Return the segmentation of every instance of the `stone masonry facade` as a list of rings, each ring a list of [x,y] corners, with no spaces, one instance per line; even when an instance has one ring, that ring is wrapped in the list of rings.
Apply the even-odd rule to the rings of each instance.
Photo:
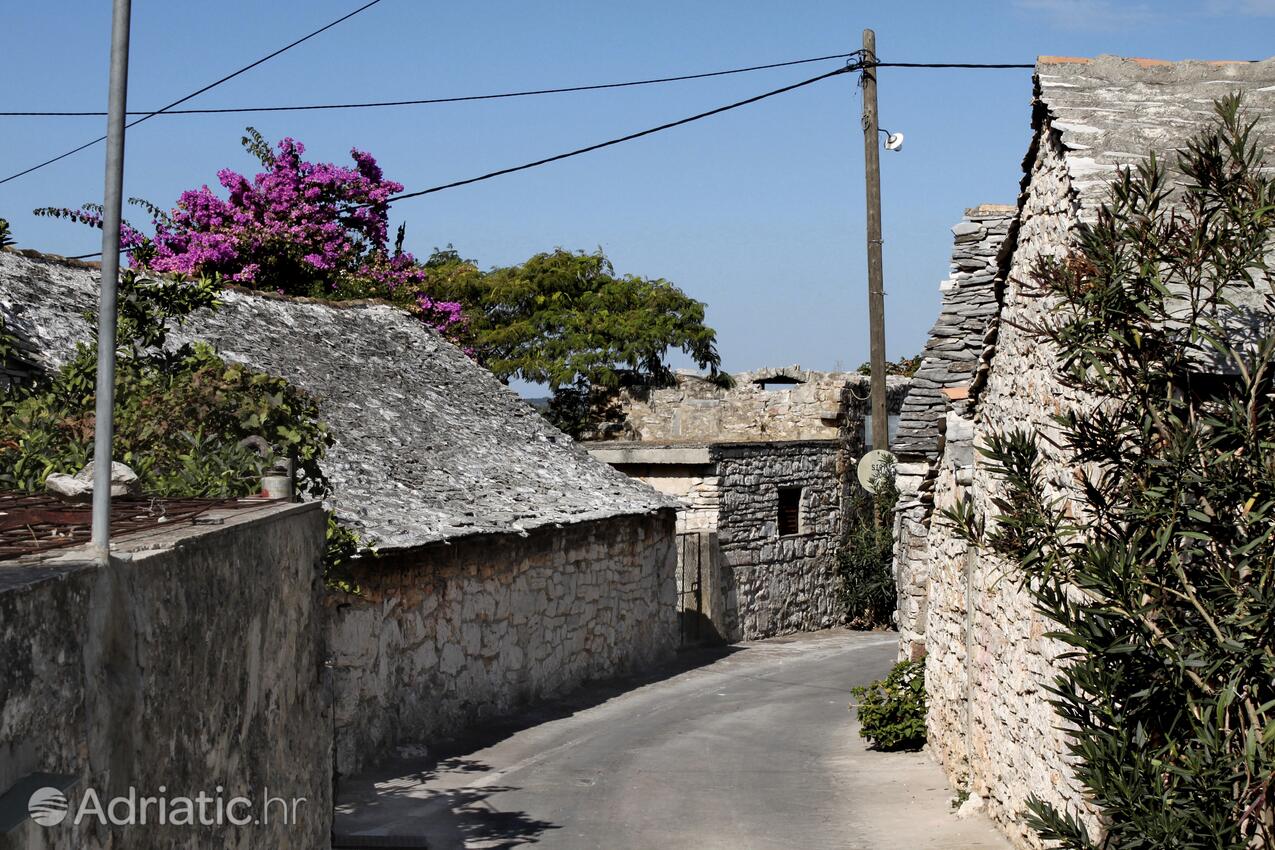
[[[854,465],[864,448],[870,379],[855,373],[810,371],[788,366],[732,374],[734,386],[727,388],[698,375],[679,374],[676,386],[624,400],[622,424],[605,439],[584,443],[591,454],[678,501],[679,567],[677,574],[683,639],[752,640],[833,626],[845,621],[835,556],[844,530],[843,508],[854,482]],[[800,532],[779,534],[780,493],[799,494]],[[910,385],[910,379],[890,376],[887,387],[888,411],[897,416]],[[687,620],[704,621],[705,628],[686,632]]]
[[[735,444],[716,448],[722,507],[718,530],[722,569],[722,592],[726,599],[727,633],[734,639],[750,640],[835,626],[845,621],[836,569],[836,553],[841,534],[845,457],[838,443],[797,442],[793,443]],[[780,535],[777,525],[779,492],[788,488],[800,490],[800,525],[797,534]]]
[[[562,694],[584,682],[623,674],[666,661],[674,652],[677,628],[674,592],[674,511],[666,509],[653,513],[536,530],[526,535],[479,536],[376,559],[355,572],[360,595],[329,594],[329,643],[333,650],[337,773],[347,775],[404,747],[428,746],[487,718],[508,714],[535,701]]]
[[[1032,271],[1039,259],[1064,257],[1076,244],[1078,229],[1105,199],[1117,166],[1139,161],[1151,149],[1165,162],[1210,120],[1213,100],[1233,90],[1244,89],[1248,110],[1258,120],[1255,133],[1267,149],[1275,137],[1275,63],[1173,63],[1100,57],[1094,60],[1043,58],[1037,66],[1033,143],[1024,164],[1023,192],[997,264],[996,307],[983,338],[984,347],[967,388],[949,392],[938,455],[925,472],[932,484],[932,516],[923,541],[902,539],[896,567],[924,581],[923,616],[904,609],[901,619],[914,630],[900,652],[914,656],[918,639],[923,634],[929,709],[929,746],[956,783],[985,799],[988,813],[1019,847],[1044,846],[1024,822],[1027,799],[1034,795],[1075,814],[1095,829],[1099,820],[1076,783],[1065,730],[1049,701],[1048,689],[1059,671],[1065,646],[1045,636],[1053,625],[1035,611],[1030,596],[1018,588],[1016,566],[965,543],[943,512],[961,503],[993,523],[1003,486],[976,450],[990,434],[1018,427],[1037,434],[1046,498],[1058,500],[1065,513],[1076,496],[1074,469],[1061,452],[1055,417],[1066,410],[1096,403],[1063,387],[1057,379],[1058,357],[1026,329],[1050,316],[1057,305],[1034,285]]]
[[[1047,313],[1050,305],[1031,287],[1029,270],[1039,256],[1058,256],[1070,246],[1078,214],[1057,133],[1046,122],[1039,128],[1012,261],[995,330],[995,360],[1015,367],[987,372],[971,387],[978,400],[974,411],[963,405],[948,413],[946,445],[934,486],[934,512],[923,571],[929,579],[928,615],[925,630],[930,746],[955,782],[982,796],[989,814],[1019,846],[1043,846],[1023,823],[1027,799],[1034,795],[1065,808],[1086,812],[1070,767],[1065,734],[1044,690],[1053,678],[1063,645],[1043,636],[1050,627],[1015,582],[1014,566],[964,543],[942,511],[968,500],[980,516],[996,516],[993,500],[1001,486],[977,456],[975,446],[990,429],[1026,426],[1047,437],[1055,433],[1051,419],[1069,400],[1053,378],[1053,356],[1017,326]],[[1059,494],[1065,492],[1066,470],[1054,463],[1049,472]]]

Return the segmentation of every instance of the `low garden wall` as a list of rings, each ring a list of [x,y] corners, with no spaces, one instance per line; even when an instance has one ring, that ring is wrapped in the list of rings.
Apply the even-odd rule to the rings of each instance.
[[[67,819],[47,827],[28,820],[0,833],[0,848],[131,848],[243,848],[325,848],[331,828],[331,720],[322,685],[319,565],[324,536],[324,517],[317,503],[229,511],[221,526],[186,526],[139,540],[124,538],[110,567],[98,567],[78,554],[0,563],[0,785],[0,795],[17,799],[17,810],[24,815],[32,784],[54,782],[37,774],[61,775],[73,782]],[[131,823],[103,823],[93,816],[74,824],[75,814],[92,793],[104,809],[116,798],[168,798],[166,824],[160,824],[158,802],[146,809],[146,825],[137,824],[138,808],[119,802],[108,813]],[[190,825],[182,824],[177,798],[202,794],[209,798]],[[226,806],[233,797],[244,797],[251,805]]]

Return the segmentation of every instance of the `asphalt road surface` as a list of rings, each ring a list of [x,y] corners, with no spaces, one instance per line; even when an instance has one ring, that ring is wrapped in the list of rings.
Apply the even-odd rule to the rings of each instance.
[[[649,679],[590,686],[570,697],[423,757],[401,760],[340,784],[337,814],[338,846],[425,846],[433,850],[534,846],[561,850],[683,848],[714,850],[858,848],[896,850],[1009,848],[988,822],[980,818],[957,820],[948,804],[953,796],[940,769],[924,754],[886,754],[866,750],[848,706],[851,687],[881,677],[893,663],[897,644],[894,634],[833,631],[682,654],[677,666]],[[354,836],[373,837],[362,845]]]

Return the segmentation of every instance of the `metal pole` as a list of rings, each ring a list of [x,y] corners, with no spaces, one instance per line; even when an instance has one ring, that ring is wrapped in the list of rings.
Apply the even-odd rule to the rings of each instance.
[[[863,125],[865,154],[867,249],[870,335],[870,378],[871,418],[874,449],[888,449],[888,416],[886,403],[885,348],[881,214],[876,70],[872,63],[876,60],[874,31],[866,28],[863,33],[863,60],[867,65],[862,72]]]
[[[124,157],[131,0],[114,0],[110,55],[108,120],[104,189],[101,278],[98,324],[98,355],[97,364],[91,546],[99,562],[109,563],[110,514],[113,449],[113,417],[116,335],[116,292],[119,273],[119,245]]]

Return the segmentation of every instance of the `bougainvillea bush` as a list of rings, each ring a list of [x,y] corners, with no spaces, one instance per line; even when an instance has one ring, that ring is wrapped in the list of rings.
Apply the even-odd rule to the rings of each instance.
[[[217,173],[221,193],[206,185],[181,193],[174,208],[167,211],[137,198],[129,201],[151,214],[153,236],[127,224],[121,227],[121,248],[129,250],[133,269],[195,277],[215,277],[251,288],[286,295],[337,299],[381,297],[403,306],[449,338],[458,339],[465,325],[460,304],[435,301],[421,291],[426,278],[424,265],[402,248],[403,230],[393,244],[389,243],[388,198],[403,190],[403,185],[387,179],[371,154],[352,148],[352,167],[304,160],[305,145],[287,137],[273,147],[250,127],[242,142],[265,169],[250,178],[226,167]],[[87,204],[79,209],[45,208],[35,212],[101,227],[101,206]]]

